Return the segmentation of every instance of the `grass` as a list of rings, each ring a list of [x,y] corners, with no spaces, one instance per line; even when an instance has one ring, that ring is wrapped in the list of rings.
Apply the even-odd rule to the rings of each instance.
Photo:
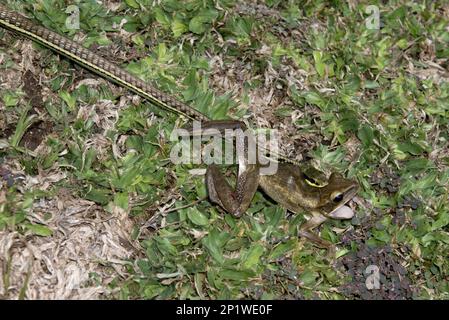
[[[125,277],[117,275],[110,286],[116,289],[109,298],[141,299],[304,298],[338,299],[351,298],[389,298],[398,280],[395,298],[449,299],[449,191],[449,81],[449,12],[443,1],[329,1],[283,1],[273,0],[239,3],[231,0],[205,1],[172,1],[128,0],[119,5],[85,2],[80,3],[80,30],[66,29],[65,1],[28,1],[7,1],[9,8],[22,12],[49,28],[72,37],[83,35],[83,43],[165,92],[173,94],[214,119],[229,117],[247,119],[251,123],[262,123],[281,130],[284,151],[299,158],[303,155],[313,159],[324,171],[335,170],[357,180],[361,187],[353,221],[327,222],[320,230],[324,238],[340,245],[339,261],[335,267],[326,262],[326,252],[296,237],[298,227],[305,219],[300,215],[291,215],[258,191],[246,215],[239,219],[227,214],[203,199],[206,195],[203,177],[190,174],[199,166],[173,165],[168,159],[173,144],[168,138],[173,129],[184,124],[177,115],[159,109],[96,77],[38,45],[33,46],[40,57],[33,60],[36,76],[43,75],[41,86],[43,105],[30,115],[27,93],[6,74],[19,70],[20,39],[0,29],[0,70],[11,85],[0,86],[1,129],[0,163],[18,162],[27,176],[57,171],[64,172],[67,178],[52,184],[47,190],[32,189],[23,194],[5,175],[0,200],[0,228],[50,238],[55,231],[30,219],[33,203],[50,198],[63,187],[81,199],[93,201],[109,212],[115,207],[123,209],[135,222],[133,236],[141,249],[130,261]],[[360,276],[370,264],[378,265],[383,276],[381,290],[360,289]],[[32,126],[42,134],[43,151],[35,153],[23,146],[27,130]],[[366,6],[375,4],[380,10],[380,29],[366,29]],[[150,220],[150,228],[140,228]],[[405,270],[396,272],[396,265]]]

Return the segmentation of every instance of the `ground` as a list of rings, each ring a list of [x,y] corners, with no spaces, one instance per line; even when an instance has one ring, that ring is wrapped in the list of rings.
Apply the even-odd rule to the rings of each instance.
[[[79,29],[69,27],[66,1],[5,1],[3,5],[79,42],[165,92],[175,96],[215,119],[232,118],[244,120],[249,126],[277,129],[281,136],[281,150],[294,160],[308,159],[325,172],[337,171],[360,183],[360,191],[350,204],[357,214],[351,221],[329,221],[319,229],[322,237],[338,245],[337,260],[329,262],[325,251],[297,236],[297,229],[305,217],[290,213],[258,191],[246,215],[236,219],[205,200],[204,165],[176,165],[169,161],[171,131],[186,124],[186,119],[159,108],[45,48],[2,28],[0,33],[0,297],[8,299],[26,298],[115,299],[221,298],[242,299],[449,299],[449,127],[449,7],[445,1],[301,1],[165,0],[161,1],[141,0],[80,2]],[[378,271],[380,286],[373,288],[368,282]]]

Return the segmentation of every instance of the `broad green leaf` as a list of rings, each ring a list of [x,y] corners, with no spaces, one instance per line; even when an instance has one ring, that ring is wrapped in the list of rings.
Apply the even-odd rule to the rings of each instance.
[[[305,270],[300,276],[299,279],[303,282],[304,286],[306,286],[310,287],[314,285],[315,285],[317,277],[318,277],[318,273],[314,271],[309,270]]]
[[[361,126],[358,131],[358,137],[361,141],[365,147],[367,147],[371,146],[374,138],[374,134],[372,128],[369,126],[365,124]]]
[[[146,299],[152,299],[154,298],[163,292],[164,288],[165,290],[164,286],[157,284],[153,284],[149,285],[146,285],[144,291],[144,295]]]
[[[389,243],[391,239],[391,237],[386,230],[372,230],[372,233],[375,239],[381,241],[385,243]]]
[[[64,102],[66,103],[70,110],[74,110],[75,109],[76,101],[76,97],[71,95],[66,91],[61,91],[59,94],[59,95]]]
[[[212,22],[217,18],[218,14],[219,13],[215,10],[211,9],[206,10],[206,9],[200,12],[197,16],[190,20],[189,26],[189,30],[194,33],[198,34],[205,33],[207,24]]]
[[[176,255],[178,252],[176,248],[173,244],[171,244],[170,240],[166,238],[162,238],[158,237],[156,239],[157,246],[158,248],[163,254]]]
[[[433,223],[431,227],[431,231],[434,231],[443,227],[449,224],[449,211],[444,211],[446,212],[441,212],[438,216],[437,220]]]
[[[238,281],[246,281],[255,276],[254,272],[247,270],[241,270],[223,269],[219,274],[220,278]]]
[[[315,62],[315,68],[318,74],[322,77],[326,76],[325,75],[326,68],[326,64],[322,61],[323,55],[323,53],[319,51],[315,51],[314,50],[313,55]]]
[[[224,259],[222,251],[222,248],[224,244],[224,239],[223,237],[218,230],[214,229],[202,240],[203,245],[207,248],[210,254],[219,264],[223,264],[225,259]]]
[[[315,92],[308,92],[304,94],[304,97],[309,104],[315,105],[321,108],[323,108],[325,105],[325,101],[319,93]]]
[[[5,92],[7,93],[3,93],[2,99],[6,107],[9,107],[16,106],[19,100],[19,96],[11,92]]]
[[[270,260],[276,260],[281,257],[287,255],[285,254],[291,251],[295,248],[296,242],[295,240],[290,240],[288,241],[280,244],[276,246],[270,254],[269,257]]]
[[[413,155],[417,155],[421,154],[424,150],[418,144],[411,142],[404,142],[406,143],[401,143],[398,145],[398,149],[403,152],[407,152]]]
[[[171,22],[169,17],[161,8],[157,7],[153,10],[156,19],[162,26],[167,28],[170,27]]]
[[[187,215],[190,221],[196,225],[203,226],[205,226],[209,224],[209,220],[204,214],[194,207],[191,207],[187,209]]]
[[[249,250],[246,255],[246,259],[243,263],[243,268],[248,269],[250,269],[255,266],[260,262],[260,258],[264,252],[264,247],[259,244],[254,244]]]
[[[114,197],[114,204],[121,208],[125,210],[128,210],[129,205],[129,201],[128,194],[126,193],[116,193]]]
[[[138,3],[134,0],[125,0],[125,3],[130,7],[135,9],[139,9],[140,7]]]
[[[415,175],[425,171],[432,165],[432,162],[427,159],[423,158],[415,158],[417,159],[412,159],[406,162],[405,167],[408,173]]]
[[[104,205],[108,203],[110,198],[110,190],[102,189],[92,189],[88,191],[88,192],[85,196],[86,199],[89,200],[93,201],[102,205]]]
[[[42,236],[51,236],[53,232],[49,227],[43,225],[35,224],[25,224],[25,227],[32,232],[37,235]]]
[[[179,20],[176,19],[172,21],[171,27],[172,31],[175,38],[177,38],[189,30],[188,26],[183,23]]]

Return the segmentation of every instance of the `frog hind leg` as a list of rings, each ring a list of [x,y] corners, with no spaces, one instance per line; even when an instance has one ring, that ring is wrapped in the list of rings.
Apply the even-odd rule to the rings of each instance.
[[[241,143],[236,147],[244,149],[237,150],[238,174],[235,190],[231,187],[216,165],[209,165],[206,174],[206,183],[211,201],[220,205],[223,209],[237,217],[239,217],[247,210],[258,187],[259,183],[259,165],[256,159],[256,164],[249,164],[246,156],[248,153],[248,143],[254,141],[253,135],[245,136],[244,132],[247,128],[243,122],[236,120],[214,120],[201,123],[201,132],[207,132],[207,130],[216,129],[222,136],[227,129],[236,130],[236,139]],[[192,133],[195,134],[192,127]]]
[[[257,165],[247,165],[244,169],[239,171],[235,190],[231,187],[216,165],[211,165],[207,167],[206,176],[206,183],[211,201],[218,204],[225,210],[235,216],[240,217],[247,210],[258,187],[259,181],[259,169]]]

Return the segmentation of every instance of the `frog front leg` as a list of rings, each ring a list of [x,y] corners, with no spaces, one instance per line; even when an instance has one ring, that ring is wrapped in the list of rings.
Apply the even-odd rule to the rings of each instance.
[[[334,245],[330,242],[323,239],[313,232],[313,229],[319,226],[328,219],[328,218],[321,214],[317,212],[312,212],[312,216],[309,220],[299,227],[299,233],[298,231],[299,236],[306,238],[320,247],[328,249],[330,257],[334,255],[335,249]]]
[[[258,187],[259,181],[259,170],[258,165],[247,165],[244,167],[240,166],[235,189],[231,187],[225,177],[216,165],[211,165],[207,167],[206,176],[206,183],[211,201],[220,205],[223,209],[237,217],[240,217],[247,210]]]

